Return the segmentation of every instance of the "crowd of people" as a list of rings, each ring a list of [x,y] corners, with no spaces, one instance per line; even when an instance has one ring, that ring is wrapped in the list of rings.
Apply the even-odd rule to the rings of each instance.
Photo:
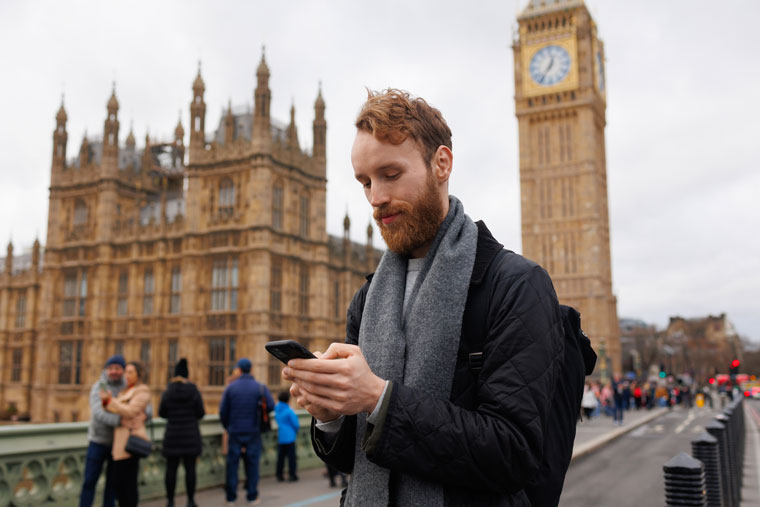
[[[712,406],[716,393],[709,387],[697,388],[687,383],[663,380],[655,381],[625,378],[617,375],[610,381],[604,383],[598,380],[588,380],[585,386],[581,405],[584,419],[591,419],[600,415],[611,416],[616,424],[622,425],[625,411],[630,410],[652,409],[656,407],[665,407],[672,408],[678,405],[691,408],[697,395],[702,395],[704,402]]]
[[[140,459],[150,453],[153,440],[151,422],[153,415],[150,389],[143,381],[145,374],[144,367],[137,361],[127,362],[121,354],[109,357],[99,380],[93,384],[90,393],[91,420],[88,429],[88,446],[86,454],[85,473],[79,505],[85,507],[93,505],[98,481],[105,467],[105,483],[103,493],[103,507],[111,507],[117,503],[122,507],[139,505],[138,482]],[[276,472],[278,480],[284,481],[284,463],[288,462],[288,481],[298,481],[295,440],[299,429],[298,417],[289,405],[290,393],[280,392],[276,406],[268,387],[252,378],[250,360],[241,358],[227,381],[219,409],[220,419],[224,428],[223,451],[226,455],[225,498],[228,505],[234,505],[237,497],[239,462],[244,462],[246,497],[249,505],[260,504],[258,488],[259,462],[262,449],[260,422],[272,412],[277,423],[278,435],[278,450]],[[174,374],[161,397],[157,415],[167,420],[160,451],[166,461],[165,480],[167,507],[173,507],[179,464],[183,465],[185,473],[185,490],[188,507],[196,506],[194,498],[196,487],[196,463],[203,450],[199,422],[205,415],[203,399],[196,385],[189,381],[190,374],[187,360],[182,357],[174,367]]]

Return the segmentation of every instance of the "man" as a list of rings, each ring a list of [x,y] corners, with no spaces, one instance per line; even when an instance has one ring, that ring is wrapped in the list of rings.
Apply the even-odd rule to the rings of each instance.
[[[220,405],[220,419],[228,435],[228,442],[226,476],[226,499],[229,505],[234,505],[237,497],[238,469],[242,446],[246,449],[247,498],[249,505],[257,505],[261,503],[257,489],[259,476],[258,470],[260,454],[262,448],[258,412],[259,401],[263,396],[268,412],[274,408],[274,401],[267,387],[257,382],[250,373],[251,361],[245,357],[236,362],[241,374],[225,388]]]
[[[357,132],[351,155],[355,178],[361,183],[388,248],[375,272],[353,298],[348,311],[346,344],[333,344],[315,360],[291,360],[283,371],[284,378],[294,382],[290,393],[317,419],[311,430],[315,449],[324,461],[352,475],[341,504],[354,506],[531,505],[526,488],[533,487],[543,456],[548,414],[564,349],[561,313],[548,273],[534,263],[501,247],[482,222],[475,224],[465,215],[462,203],[447,192],[452,168],[451,133],[440,111],[400,90],[388,90],[370,94],[356,121]]]
[[[91,414],[91,418],[88,430],[88,444],[83,485],[79,503],[80,507],[90,507],[93,503],[97,483],[104,463],[107,463],[105,488],[103,494],[103,507],[112,507],[116,504],[112,478],[112,458],[111,451],[113,440],[113,430],[120,425],[120,416],[109,412],[104,409],[99,393],[102,388],[109,391],[113,397],[117,397],[119,393],[125,386],[123,376],[126,363],[123,355],[117,354],[108,359],[99,380],[91,387],[89,400]]]

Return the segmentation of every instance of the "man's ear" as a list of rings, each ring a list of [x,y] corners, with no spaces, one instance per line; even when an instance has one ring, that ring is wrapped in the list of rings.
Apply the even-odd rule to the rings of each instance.
[[[448,181],[453,167],[453,156],[452,151],[447,147],[441,144],[438,148],[432,158],[431,167],[434,175],[439,183],[442,183]]]

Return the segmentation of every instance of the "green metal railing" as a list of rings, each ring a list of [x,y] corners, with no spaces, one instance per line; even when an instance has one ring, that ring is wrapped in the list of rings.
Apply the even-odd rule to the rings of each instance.
[[[0,426],[0,507],[13,506],[60,506],[77,505],[84,474],[88,422],[29,425]],[[203,447],[197,466],[197,487],[200,489],[224,485],[225,457],[222,453],[222,427],[216,414],[204,418],[200,423]],[[161,452],[166,420],[155,418],[153,422],[154,449],[151,455],[141,460],[139,483],[141,499],[164,497],[164,480],[165,460]],[[305,411],[297,411],[301,426],[297,439],[298,469],[316,468],[323,465],[312,449],[309,433],[310,417]],[[263,435],[263,450],[260,462],[260,476],[274,475],[277,452],[277,434],[274,430]],[[184,492],[184,470],[181,466],[178,472],[177,491]],[[98,484],[96,503],[100,503],[104,481],[104,474]],[[243,466],[239,470],[243,476]]]

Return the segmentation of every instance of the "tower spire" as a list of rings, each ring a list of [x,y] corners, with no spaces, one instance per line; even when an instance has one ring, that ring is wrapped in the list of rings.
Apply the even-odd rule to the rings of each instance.
[[[321,171],[325,173],[326,167],[326,132],[325,109],[325,103],[322,94],[322,83],[320,80],[318,90],[318,95],[315,101],[314,106],[315,115],[313,125],[313,157]]]
[[[194,157],[204,149],[205,139],[205,118],[206,106],[204,99],[205,85],[201,76],[201,63],[199,59],[198,66],[198,72],[192,87],[193,91],[193,99],[190,108],[190,160],[192,161]]]
[[[257,85],[254,96],[254,112],[253,133],[252,137],[255,148],[261,151],[267,151],[271,149],[270,114],[271,92],[268,85],[270,74],[265,58],[265,46],[262,46],[262,55],[260,63],[257,70]]]

